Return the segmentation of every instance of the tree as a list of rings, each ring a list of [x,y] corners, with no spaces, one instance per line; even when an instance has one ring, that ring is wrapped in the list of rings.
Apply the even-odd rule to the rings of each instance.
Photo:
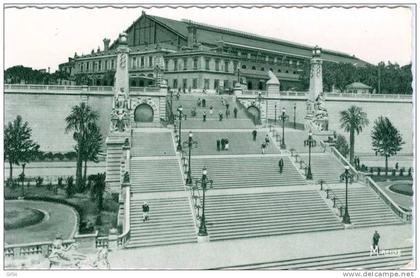
[[[342,134],[338,135],[336,141],[335,146],[338,151],[339,152],[346,158],[349,153],[349,146],[346,139]]]
[[[345,131],[350,133],[350,163],[354,164],[354,153],[355,137],[355,133],[359,134],[366,125],[370,124],[367,118],[367,114],[363,111],[361,107],[353,106],[349,108],[340,112],[340,125]]]
[[[86,138],[86,142],[83,154],[84,167],[83,182],[84,183],[86,182],[87,172],[87,162],[89,161],[98,162],[98,154],[101,152],[103,139],[99,128],[96,124],[97,123],[93,123],[89,125],[89,126]]]
[[[94,111],[85,103],[81,103],[73,107],[70,114],[65,118],[67,124],[65,129],[66,133],[73,130],[73,137],[76,142],[76,146],[75,148],[77,153],[76,172],[76,187],[79,191],[83,187],[82,166],[85,150],[87,143],[88,134],[89,128],[98,118],[98,113]]]
[[[387,117],[381,116],[375,121],[371,136],[372,138],[372,146],[374,151],[380,155],[385,157],[385,173],[387,176],[388,170],[388,157],[396,155],[397,152],[401,150],[401,146],[406,142],[404,142],[400,133],[393,125]]]
[[[10,172],[10,180],[14,179],[13,178],[13,164],[18,165],[21,163],[24,165],[30,161],[39,151],[39,145],[31,139],[32,134],[32,130],[29,126],[28,122],[23,122],[22,118],[19,114],[14,121],[7,124],[4,129],[4,159],[9,162]]]
[[[105,173],[98,173],[98,174],[92,177],[93,182],[92,183],[91,192],[91,196],[93,196],[97,203],[97,207],[100,213],[103,209],[103,195],[105,191],[105,177],[106,177]]]

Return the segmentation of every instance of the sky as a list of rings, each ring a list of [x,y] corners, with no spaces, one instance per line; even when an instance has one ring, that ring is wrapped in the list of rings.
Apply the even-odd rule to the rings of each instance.
[[[103,48],[103,38],[114,39],[141,15],[142,10],[149,14],[176,19],[190,19],[198,22],[225,27],[313,46],[318,45],[323,48],[348,53],[368,62],[375,64],[381,61],[389,61],[403,65],[410,63],[412,54],[412,11],[408,8],[359,8],[347,9],[341,8],[317,9],[312,7],[304,8],[284,8],[277,9],[268,7],[248,9],[240,8],[208,8],[204,9],[194,8],[153,8],[145,9],[141,7],[117,9],[111,7],[99,9],[74,8],[66,9],[43,9],[27,8],[23,9],[9,8],[5,10],[5,68],[16,65],[23,65],[38,69],[50,67],[52,72],[58,68],[58,64],[65,62],[76,52],[80,55],[90,53],[91,49]]]

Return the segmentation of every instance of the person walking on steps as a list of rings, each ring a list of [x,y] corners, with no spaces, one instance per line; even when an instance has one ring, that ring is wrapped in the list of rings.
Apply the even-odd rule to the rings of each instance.
[[[143,216],[143,222],[148,221],[149,219],[149,211],[150,209],[148,204],[145,200],[142,206]]]
[[[233,111],[234,115],[235,120],[237,118],[237,114],[238,110],[236,106]]]
[[[203,111],[203,122],[206,122],[206,111]]]
[[[269,146],[267,145],[271,142],[270,141],[268,134],[266,134],[265,138],[265,142],[267,146]]]
[[[203,97],[202,102],[202,107],[206,107],[206,101]]]
[[[266,144],[264,141],[261,146],[262,153],[264,156],[265,152]]]
[[[209,112],[211,116],[213,113],[213,107],[212,104],[209,108]]]
[[[219,121],[222,121],[223,120],[223,116],[222,112],[219,112]]]
[[[284,164],[284,162],[282,158],[280,159],[278,164],[280,173],[282,173]]]
[[[257,130],[253,130],[252,133],[253,141],[256,141],[257,134]]]
[[[380,237],[379,233],[375,230],[373,237],[373,249],[378,251],[379,253],[379,241]]]
[[[230,114],[230,110],[228,108],[226,111],[226,120],[228,118]]]
[[[229,141],[227,137],[225,140],[225,149],[226,151],[229,150]]]
[[[221,144],[221,140],[219,139],[217,139],[217,151],[220,151]]]
[[[200,107],[201,105],[201,98],[198,98],[197,102],[197,106]]]

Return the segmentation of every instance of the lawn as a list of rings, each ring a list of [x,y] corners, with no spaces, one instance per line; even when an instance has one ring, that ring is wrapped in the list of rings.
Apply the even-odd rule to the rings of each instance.
[[[391,185],[389,189],[394,192],[405,195],[409,196],[413,196],[413,194],[412,183],[396,183],[392,185]]]
[[[5,206],[4,221],[4,226],[5,230],[10,230],[24,227],[36,224],[42,221],[44,217],[44,213],[38,210],[29,208],[21,208],[15,207]]]
[[[95,229],[99,230],[99,235],[107,235],[110,228],[117,226],[118,204],[118,200],[113,200],[110,194],[104,193],[104,207],[103,211],[99,212],[96,202],[90,198],[89,192],[81,193],[77,193],[68,199],[63,189],[59,189],[56,195],[53,189],[55,186],[46,185],[36,186],[32,185],[28,187],[25,184],[24,191],[25,199],[30,200],[36,200],[54,202],[70,205],[76,209],[80,216],[80,220],[79,224],[83,222],[89,222],[93,224]],[[5,199],[16,199],[20,196],[22,191],[20,187],[15,188],[5,187],[4,192]]]

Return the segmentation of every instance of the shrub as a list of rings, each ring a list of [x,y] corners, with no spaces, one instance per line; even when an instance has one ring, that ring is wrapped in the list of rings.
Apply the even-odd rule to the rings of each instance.
[[[39,177],[36,178],[36,186],[38,187],[42,186],[44,178],[43,180],[43,178],[39,176]]]
[[[44,154],[45,159],[48,160],[53,160],[54,158],[54,154],[52,152],[48,152]]]
[[[377,171],[377,175],[380,176],[381,170],[378,166]]]
[[[63,184],[63,178],[62,177],[58,177],[57,182],[57,186],[60,188],[62,188]]]
[[[67,198],[71,197],[75,192],[74,187],[74,180],[73,176],[69,176],[66,180],[66,194]]]
[[[75,160],[77,157],[77,153],[74,151],[70,151],[72,152],[68,152],[64,154],[65,159],[70,160]]]
[[[373,167],[370,168],[370,172],[373,176],[373,170],[374,172]]]
[[[400,167],[400,171],[399,176],[403,176],[405,171],[405,169],[403,166],[401,169]]]
[[[102,223],[101,215],[98,215],[96,218],[95,225],[99,226],[103,224]]]
[[[46,159],[45,154],[44,152],[39,152],[37,158],[37,160],[42,161],[44,161]]]
[[[392,169],[392,176],[396,176],[396,169]]]
[[[411,166],[408,170],[407,176],[411,177],[412,175],[412,170]]]
[[[47,186],[47,188],[50,192],[53,188],[53,186],[51,181],[50,181]]]
[[[347,142],[345,137],[344,136],[340,134],[339,136],[338,134],[336,141],[335,146],[337,150],[338,150],[343,157],[347,157],[347,156],[349,152],[349,146]]]
[[[63,154],[60,152],[56,153],[55,152],[53,156],[54,158],[54,159],[62,161],[64,158],[64,154]]]

